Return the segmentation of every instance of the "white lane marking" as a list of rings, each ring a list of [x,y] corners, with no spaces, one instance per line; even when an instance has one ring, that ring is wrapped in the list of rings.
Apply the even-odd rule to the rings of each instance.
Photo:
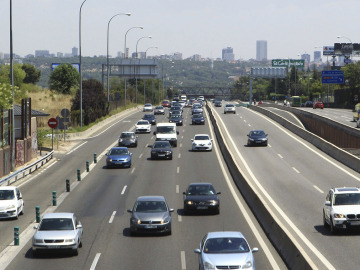
[[[143,154],[142,152],[139,156],[139,159],[141,159],[143,155]]]
[[[298,236],[321,261],[327,268],[335,270],[335,268],[318,249],[314,246],[296,226],[285,213],[272,198],[260,183],[253,173],[245,160],[237,148],[235,143],[227,130],[223,121],[217,113],[216,111],[215,111],[221,123],[225,130],[227,136],[230,140],[234,148],[236,153],[246,168],[256,185],[281,216],[282,216],[287,223],[295,232]],[[310,264],[313,269],[318,269],[307,253],[293,236],[292,242],[297,246],[300,251]],[[265,243],[264,244],[267,250],[265,252],[272,265],[272,260],[275,266],[276,265],[278,270],[276,262],[272,256]],[[273,121],[268,121],[274,124],[284,132],[296,140],[300,142],[299,140],[287,132]],[[282,227],[285,232],[286,233],[291,236],[291,234],[285,226],[284,226],[280,220],[277,220],[278,224]],[[276,216],[269,208],[268,210],[272,216]],[[246,177],[241,168],[238,168],[242,174]],[[251,183],[247,181],[253,190],[255,190]],[[310,147],[301,142],[305,146],[312,150]],[[257,195],[261,198],[260,194]],[[262,114],[257,114],[260,116]],[[263,118],[267,119],[266,117]]]
[[[271,148],[272,147],[269,143],[268,146],[269,147]]]
[[[276,154],[282,159],[283,159],[283,156],[280,154]]]
[[[121,195],[125,195],[124,194],[127,188],[127,185],[125,185],[121,193]]]
[[[176,192],[178,195],[179,191],[179,185],[176,185]]]
[[[182,135],[181,138],[182,139],[185,137]]]
[[[130,175],[131,174],[133,174],[135,170],[135,166],[131,171]]]
[[[178,222],[182,222],[182,216],[180,215],[178,215]]]
[[[323,191],[315,185],[312,186],[321,193],[324,193],[324,191]]]
[[[292,168],[295,172],[299,174],[300,172],[294,167],[292,167]]]
[[[252,125],[248,124],[249,127],[252,127],[250,126]]]
[[[96,268],[96,266],[99,260],[101,253],[97,253],[90,268],[90,270],[95,270]]]
[[[110,218],[109,223],[111,224],[113,221],[116,214],[116,210],[115,212],[114,210]]]
[[[248,121],[244,120],[245,123]]]
[[[151,136],[151,140],[154,139],[154,136]]]
[[[180,143],[180,147],[182,147],[182,143]]]
[[[177,174],[179,174],[180,168],[181,167],[177,167]]]
[[[75,151],[82,146],[88,142],[86,141],[84,142],[78,146],[67,153],[64,155],[68,155]]]
[[[181,153],[179,153],[178,156],[178,158],[181,158]]]
[[[185,251],[181,251],[181,268],[182,270],[186,270],[186,262],[185,255]]]
[[[185,134],[186,129],[184,129],[183,131]]]

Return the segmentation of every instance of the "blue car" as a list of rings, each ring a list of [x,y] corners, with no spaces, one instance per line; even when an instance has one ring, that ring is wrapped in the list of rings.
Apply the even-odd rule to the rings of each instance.
[[[131,159],[132,153],[130,153],[127,147],[112,147],[109,152],[106,154],[107,158],[106,160],[107,168],[116,167],[126,167],[130,168],[131,166]]]

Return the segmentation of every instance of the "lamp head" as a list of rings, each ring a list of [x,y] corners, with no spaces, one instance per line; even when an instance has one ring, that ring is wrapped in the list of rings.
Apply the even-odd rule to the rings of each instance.
[[[127,13],[124,15],[131,16],[131,13]]]

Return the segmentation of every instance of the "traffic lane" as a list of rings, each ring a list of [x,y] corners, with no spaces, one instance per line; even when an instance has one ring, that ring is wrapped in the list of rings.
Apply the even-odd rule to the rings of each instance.
[[[353,110],[345,109],[339,109],[331,108],[317,109],[303,107],[299,108],[297,108],[320,116],[325,117],[340,123],[351,127],[355,127],[356,125],[354,121],[353,123],[353,116],[354,112],[351,111]]]
[[[277,134],[278,128],[273,128],[261,117],[256,121],[257,117],[251,117],[257,114],[244,110],[241,116],[253,127],[257,128],[261,126],[272,134],[269,142],[272,147],[245,147],[239,143],[238,148],[244,156],[256,179],[260,181],[272,198],[276,199],[276,203],[280,206],[301,231],[308,235],[314,236],[314,227],[319,235],[325,231],[321,230],[322,219],[322,214],[321,210],[324,202],[325,194],[320,193],[318,186],[322,188],[325,192],[332,186],[339,186],[339,179],[344,183],[348,183],[354,187],[354,179],[350,180],[347,174],[331,166],[321,159],[314,155],[309,155],[309,150],[290,141],[288,136]],[[229,118],[227,125],[231,135],[235,137],[244,132],[241,136],[246,134],[241,127],[239,123],[235,124],[236,120]],[[345,241],[343,246],[346,250],[347,245]],[[318,165],[316,170],[314,170],[314,164]],[[326,190],[322,187],[327,185]],[[323,241],[318,239],[312,241]],[[276,150],[283,148],[281,151]],[[280,157],[278,152],[281,152]]]
[[[274,113],[279,115],[295,125],[296,125],[301,128],[305,128],[304,127],[301,121],[292,113],[288,111],[283,110],[273,107],[266,107],[266,108]]]
[[[130,204],[127,208],[131,208],[136,198],[142,195],[157,194],[164,195],[168,202],[169,206],[174,208],[178,211],[172,215],[173,219],[172,229],[173,233],[171,237],[144,236],[128,237],[128,230],[130,215],[123,220],[123,215],[120,219],[122,226],[126,226],[124,230],[124,239],[120,241],[113,241],[108,245],[115,245],[109,250],[124,250],[115,257],[107,258],[108,254],[103,254],[97,265],[101,268],[106,267],[109,261],[116,264],[116,262],[125,264],[131,269],[135,269],[147,266],[150,269],[159,269],[159,261],[163,262],[160,269],[182,269],[181,260],[182,256],[185,257],[186,269],[193,269],[197,268],[197,256],[193,252],[194,248],[198,248],[200,242],[203,236],[209,231],[228,229],[239,230],[243,232],[252,246],[256,245],[246,227],[243,216],[233,206],[228,203],[228,198],[230,197],[226,191],[227,188],[224,183],[220,168],[213,165],[217,162],[213,153],[198,153],[203,155],[201,159],[206,165],[205,169],[200,166],[198,156],[195,160],[191,157],[184,159],[183,156],[187,154],[199,154],[197,153],[190,153],[185,147],[178,147],[182,155],[179,160],[175,159],[172,161],[156,161],[146,160],[136,173],[137,175],[136,180],[128,191],[128,200]],[[207,181],[213,179],[213,183],[223,192],[221,205],[223,210],[220,215],[190,216],[182,216],[183,198],[181,193],[192,180],[196,174],[200,174]],[[265,254],[260,252],[256,254],[257,264],[262,269],[269,269],[267,258],[257,258]],[[139,261],[138,254],[148,254]],[[191,221],[190,226],[183,224],[183,220]],[[179,174],[175,173],[175,167],[180,167]],[[227,216],[227,209],[231,209],[231,214]],[[181,165],[183,162],[186,169],[182,169]],[[174,258],[171,260],[164,260],[164,258]],[[189,167],[189,166],[197,163],[197,166]],[[228,220],[227,225],[224,224],[224,220]],[[155,245],[159,249],[153,249]],[[186,178],[187,182],[183,183]]]

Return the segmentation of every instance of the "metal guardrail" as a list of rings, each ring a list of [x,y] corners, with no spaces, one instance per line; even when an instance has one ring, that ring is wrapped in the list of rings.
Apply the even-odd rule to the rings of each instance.
[[[2,185],[7,182],[7,185],[10,185],[14,183],[37,170],[53,158],[54,151],[51,151],[51,152],[42,158],[31,164],[11,174],[0,180],[0,185]]]

